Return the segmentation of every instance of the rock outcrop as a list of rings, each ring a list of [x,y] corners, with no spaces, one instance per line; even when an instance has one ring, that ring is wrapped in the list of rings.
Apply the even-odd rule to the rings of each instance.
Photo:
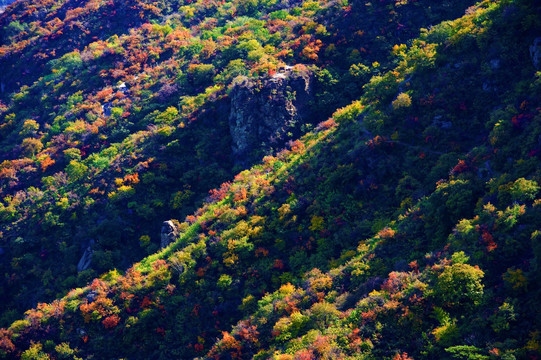
[[[177,226],[171,220],[167,220],[162,223],[161,234],[161,248],[165,248],[166,247],[171,243],[175,241],[179,234],[179,232]]]
[[[77,272],[81,272],[89,268],[91,264],[92,260],[93,249],[92,248],[95,243],[94,240],[90,240],[88,246],[86,247],[84,252],[78,263],[77,268]]]
[[[532,59],[533,64],[536,70],[539,70],[541,67],[541,37],[537,37],[534,41],[529,50],[530,51],[530,55]]]
[[[230,132],[233,140],[232,148],[234,157],[237,163],[244,163],[251,157],[253,150],[276,148],[281,147],[287,139],[287,133],[306,120],[309,114],[309,103],[313,99],[312,82],[312,73],[304,67],[300,68],[285,67],[269,78],[256,80],[244,77],[236,80],[230,93],[231,103],[231,109],[229,119]]]

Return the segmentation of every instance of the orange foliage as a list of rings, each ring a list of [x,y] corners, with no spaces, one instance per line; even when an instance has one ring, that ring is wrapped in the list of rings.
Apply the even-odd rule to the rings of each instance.
[[[164,267],[166,267],[168,266],[167,262],[163,259],[157,259],[157,260],[153,262],[152,266],[154,270],[158,270]]]
[[[308,349],[303,349],[305,350],[301,350],[296,353],[295,352],[294,360],[309,360],[316,359],[316,357],[313,352],[312,350]]]
[[[197,217],[196,217],[192,215],[188,215],[187,217],[186,215],[186,221],[190,223],[191,224],[195,223],[197,221]]]
[[[317,40],[314,42],[312,42],[304,47],[302,51],[302,55],[306,58],[313,61],[317,61],[318,59],[318,55],[317,55],[322,45],[322,44],[321,40]]]
[[[285,266],[282,260],[278,259],[275,259],[274,263],[273,264],[273,268],[280,270],[283,270]]]
[[[397,353],[393,358],[393,360],[413,360],[413,358],[409,357],[407,353],[403,352],[405,353]]]
[[[118,315],[114,314],[113,315],[106,317],[102,322],[102,323],[106,329],[110,329],[116,327],[118,324],[120,320],[120,318]]]
[[[46,156],[41,162],[40,166],[42,171],[45,172],[47,168],[55,164],[55,160],[51,159],[51,157],[50,156]]]
[[[268,254],[269,252],[270,251],[264,248],[260,247],[256,249],[255,252],[256,257],[266,257]]]
[[[240,329],[238,331],[238,335],[241,339],[241,340],[252,343],[257,343],[258,341],[259,332],[257,330],[257,326],[251,325],[249,321],[242,321],[239,325]]]
[[[199,267],[197,271],[196,270],[196,275],[199,277],[203,277],[205,275],[205,271],[206,271],[203,267]]]
[[[93,291],[97,291],[97,290],[105,292],[109,289],[109,285],[104,281],[100,279],[94,279],[90,286]]]
[[[498,247],[494,240],[493,236],[487,231],[483,231],[481,237],[486,246],[487,251],[490,252],[497,248]]]
[[[106,89],[99,91],[96,95],[96,99],[99,101],[105,100],[107,98],[113,93],[113,89],[111,88],[106,88]]]
[[[462,173],[468,170],[469,168],[469,167],[464,160],[459,160],[456,166],[451,170],[450,174],[453,175]]]
[[[231,356],[235,358],[240,357],[241,345],[239,341],[235,339],[232,335],[228,334],[230,333],[225,331],[223,333],[222,331],[223,337],[221,343],[222,346],[224,350],[230,350],[231,352]]]
[[[378,236],[382,239],[389,239],[394,237],[396,232],[392,229],[388,227],[385,227],[385,228],[378,232]]]
[[[368,310],[367,312],[363,312],[361,313],[361,317],[362,317],[364,321],[374,321],[376,318],[376,312],[373,310]]]
[[[141,302],[140,307],[144,309],[152,305],[152,302],[148,296],[145,296]]]
[[[337,124],[335,120],[331,118],[318,124],[318,129],[328,129],[336,126]]]
[[[318,336],[314,342],[313,345],[315,349],[319,354],[324,356],[329,354],[331,350],[332,344],[331,346],[330,340],[328,336]]]
[[[199,315],[199,312],[201,308],[200,304],[195,304],[192,310],[192,315],[196,317]]]
[[[7,179],[12,179],[16,178],[16,170],[12,168],[4,168],[0,170],[0,179],[6,178]]]
[[[213,189],[209,191],[211,201],[219,201],[225,198],[229,189],[231,185],[231,183],[230,182],[226,182],[222,184],[221,185],[219,189]]]
[[[13,352],[15,349],[15,347],[12,341],[11,342],[12,333],[10,330],[4,329],[0,329],[0,350],[1,350],[7,353]]]
[[[294,153],[301,153],[305,148],[305,146],[303,142],[299,140],[296,140],[290,143],[290,145],[291,151]]]
[[[420,272],[419,271],[419,268],[417,260],[415,260],[413,261],[408,264],[411,269],[416,273]]]
[[[398,272],[392,271],[394,272],[389,273],[388,278],[384,283],[381,288],[391,294],[397,293],[406,287],[409,279],[409,274],[402,272]]]
[[[387,138],[383,136],[377,135],[374,138],[367,141],[366,144],[370,149],[374,149],[378,146],[386,142],[387,140]]]
[[[235,202],[239,202],[247,199],[247,191],[245,187],[242,187],[238,193],[237,191],[234,195],[234,200]]]

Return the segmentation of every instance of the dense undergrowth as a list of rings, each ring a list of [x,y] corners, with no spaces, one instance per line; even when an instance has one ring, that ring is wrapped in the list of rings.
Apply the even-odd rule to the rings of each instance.
[[[390,54],[392,47],[420,34],[419,28],[461,15],[469,3],[416,1],[410,3],[374,2],[288,2],[272,1],[257,3],[202,1],[181,3],[92,1],[37,2],[19,1],[0,17],[0,58],[2,91],[0,141],[0,209],[2,261],[0,267],[4,303],[0,323],[6,326],[39,302],[49,301],[111,269],[126,269],[135,261],[158,250],[161,222],[168,219],[182,219],[196,210],[211,189],[232,178],[243,167],[278,149],[332,114],[334,110],[359,97],[365,82],[395,65],[399,58]],[[280,72],[285,65],[296,65],[293,71],[314,73],[314,94],[307,122],[286,128],[283,137],[264,147],[252,149],[251,159],[234,159],[228,120],[231,105],[228,96],[233,80],[243,75],[256,85]],[[89,268],[77,271],[78,262],[90,246],[93,258]]]
[[[0,332],[0,354],[7,358],[202,358],[515,359],[540,357],[539,279],[541,206],[539,195],[541,143],[540,104],[541,80],[527,51],[539,32],[539,6],[532,0],[485,1],[468,9],[463,17],[434,24],[452,13],[445,1],[429,7],[422,2],[336,3],[227,3],[198,2],[181,9],[156,6],[152,16],[169,15],[169,25],[144,25],[126,35],[88,45],[100,54],[84,61],[72,52],[49,64],[52,73],[20,91],[2,111],[5,151],[2,216],[2,242],[9,245],[9,263],[3,262],[7,303],[16,303],[33,291],[31,278],[50,297],[111,268],[156,251],[127,270],[113,270],[49,304],[41,303]],[[238,75],[263,78],[278,70],[282,63],[311,63],[318,79],[312,129],[284,150],[270,153],[248,170],[239,169],[233,180],[216,187],[198,210],[193,210],[209,188],[231,175],[232,158],[216,159],[215,153],[228,147],[225,111],[228,85]],[[117,77],[130,85],[128,95],[115,88],[117,79],[106,70],[120,58],[129,60],[136,30],[141,41],[156,42],[165,46],[140,45],[147,55],[159,51],[155,63]],[[77,235],[96,238],[101,250],[96,251],[93,269],[77,276],[53,264],[61,258],[75,266],[79,246],[85,243]],[[166,218],[191,214],[181,223],[179,240],[160,252],[150,230]],[[24,139],[37,139],[43,147],[29,154]],[[27,120],[35,109],[40,109],[38,128]],[[102,101],[115,104],[110,116],[103,116]],[[10,51],[18,47],[28,33],[12,39]],[[171,98],[157,99],[166,85]],[[16,311],[3,313],[6,320],[16,320]],[[9,150],[15,139],[22,139],[21,147]],[[189,167],[194,177],[179,178]],[[129,121],[124,134],[115,133]],[[285,28],[273,33],[271,24]],[[372,18],[371,26],[357,21]]]

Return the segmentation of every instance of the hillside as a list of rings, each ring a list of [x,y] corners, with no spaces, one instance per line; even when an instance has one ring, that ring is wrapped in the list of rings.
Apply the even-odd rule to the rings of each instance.
[[[185,218],[199,207],[209,191],[268,154],[272,154],[332,114],[334,110],[358,98],[369,78],[395,66],[397,58],[389,55],[392,47],[420,34],[420,28],[462,15],[469,2],[429,4],[429,0],[402,4],[353,2],[347,6],[341,3],[272,1],[250,7],[243,3],[193,1],[183,5],[166,3],[88,2],[18,2],[0,17],[0,57],[2,93],[0,140],[1,247],[6,261],[0,262],[1,288],[5,298],[0,324],[5,327],[39,302],[50,301],[114,268],[126,270],[132,263],[159,250],[162,221]]]
[[[101,7],[114,8],[116,3],[88,3],[71,17],[75,3],[26,14],[24,1],[2,16],[0,63],[13,69],[1,75],[6,93],[20,86],[12,95],[2,94],[0,193],[2,291],[6,298],[0,335],[0,356],[7,358],[120,358],[435,359],[534,359],[540,356],[539,268],[541,231],[540,167],[541,139],[540,5],[530,0],[488,0],[478,4],[412,1],[390,2],[194,2],[179,6],[166,3],[136,3],[118,27]],[[160,250],[159,227],[173,217],[174,242]],[[88,268],[76,269],[85,247],[92,249]],[[65,18],[46,34],[43,30],[52,17]],[[76,23],[84,35],[62,30]],[[15,18],[25,30],[9,33]],[[85,21],[100,12],[100,22]],[[38,15],[32,24],[24,17]]]

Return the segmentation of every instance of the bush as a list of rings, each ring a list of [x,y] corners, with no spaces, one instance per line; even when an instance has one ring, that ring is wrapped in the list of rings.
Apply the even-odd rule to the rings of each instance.
[[[397,97],[392,103],[393,110],[397,110],[397,109],[410,107],[412,102],[411,97],[406,93],[400,93]]]
[[[438,277],[434,292],[437,299],[443,307],[459,309],[470,308],[478,304],[483,296],[483,285],[481,280],[484,276],[484,272],[476,266],[475,267],[464,263],[457,263],[446,267]]]

